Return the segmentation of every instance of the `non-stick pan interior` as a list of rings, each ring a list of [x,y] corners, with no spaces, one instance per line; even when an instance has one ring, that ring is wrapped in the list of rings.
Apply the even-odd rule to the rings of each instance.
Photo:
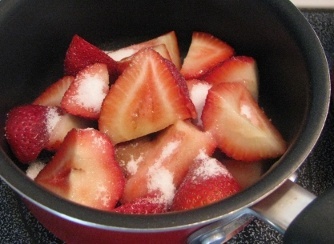
[[[327,112],[329,91],[328,70],[326,61],[318,40],[307,22],[296,8],[288,1],[240,1],[230,0],[216,1],[212,0],[204,1],[197,0],[187,1],[60,1],[4,1],[0,1],[0,90],[0,134],[2,150],[0,169],[2,178],[22,195],[46,209],[63,212],[71,219],[79,219],[85,222],[94,222],[100,225],[130,228],[141,228],[143,220],[149,218],[155,221],[145,221],[144,228],[163,228],[173,226],[181,226],[214,219],[251,204],[272,190],[299,166],[310,151],[319,135]],[[44,191],[24,176],[16,165],[3,136],[3,130],[6,112],[13,106],[30,102],[44,89],[63,75],[63,61],[66,50],[74,34],[78,34],[91,43],[102,48],[114,49],[163,34],[175,29],[181,48],[181,53],[186,54],[192,31],[202,31],[210,33],[222,39],[235,48],[237,54],[253,56],[258,62],[260,81],[260,104],[291,146],[288,151],[265,178],[249,189],[227,200],[202,209],[183,213],[134,218],[130,216],[114,216],[78,206],[58,198]]]

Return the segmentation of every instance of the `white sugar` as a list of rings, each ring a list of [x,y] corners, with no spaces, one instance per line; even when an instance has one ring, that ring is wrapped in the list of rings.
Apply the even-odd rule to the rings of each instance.
[[[199,155],[195,158],[195,161],[199,161],[201,162],[199,167],[195,169],[193,179],[191,179],[195,181],[198,180],[204,180],[209,178],[221,175],[224,175],[228,177],[232,177],[224,165],[214,158],[212,158],[207,155],[206,155],[204,151],[201,151]]]
[[[26,175],[31,179],[34,180],[39,173],[45,166],[46,164],[40,161],[35,161],[33,162],[32,162],[29,166],[26,171]]]
[[[196,123],[200,126],[202,125],[201,119],[201,116],[206,99],[208,92],[208,91],[212,86],[212,85],[205,82],[200,82],[197,84],[193,85],[190,91],[190,98],[192,101],[196,109],[197,115],[198,113],[198,118]]]
[[[102,80],[98,74],[86,74],[83,78],[81,82],[78,86],[78,90],[76,95],[73,98],[74,102],[86,108],[91,109],[95,112],[101,111],[100,110],[101,106],[104,99],[106,95],[108,89],[108,85]]]
[[[166,202],[170,205],[173,200],[176,188],[173,182],[174,177],[172,173],[164,167],[162,165],[164,160],[171,156],[178,148],[181,141],[174,141],[168,143],[163,149],[159,158],[155,162],[148,170],[148,179],[147,187],[150,192],[158,191],[162,193],[161,201]]]
[[[135,160],[132,154],[131,157],[130,161],[127,162],[126,167],[127,171],[130,175],[134,175],[137,172],[139,164],[143,161],[144,157],[141,155],[136,159]]]
[[[49,107],[48,111],[47,109],[46,121],[47,133],[50,134],[51,134],[54,129],[59,121],[61,120],[61,116],[58,112],[58,111],[57,107]]]

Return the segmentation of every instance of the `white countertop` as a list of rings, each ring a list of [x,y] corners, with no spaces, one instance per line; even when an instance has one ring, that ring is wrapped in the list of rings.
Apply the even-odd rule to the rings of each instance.
[[[315,8],[330,9],[334,9],[334,0],[289,0],[293,3],[299,8]]]

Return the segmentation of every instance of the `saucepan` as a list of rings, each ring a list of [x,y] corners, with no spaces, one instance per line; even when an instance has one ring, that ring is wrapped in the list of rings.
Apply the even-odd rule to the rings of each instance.
[[[320,136],[327,115],[330,99],[330,82],[327,62],[321,45],[311,26],[296,7],[287,0],[226,0],[158,1],[110,0],[92,1],[62,0],[56,1],[2,0],[0,4],[0,85],[1,89],[0,104],[0,136],[1,140],[0,169],[1,178],[20,195],[36,218],[48,229],[61,239],[68,243],[150,243],[172,243],[225,241],[231,233],[247,223],[255,215],[262,216],[284,233],[289,224],[298,213],[315,198],[311,193],[303,192],[290,178],[308,156]],[[130,43],[134,43],[158,36],[171,31],[176,31],[182,54],[186,54],[192,31],[201,31],[209,33],[232,45],[238,54],[253,56],[257,61],[260,80],[259,102],[287,142],[288,146],[287,151],[279,158],[268,162],[266,170],[257,181],[236,195],[210,205],[193,210],[163,214],[149,215],[130,215],[104,212],[84,207],[60,198],[40,187],[25,175],[23,166],[19,164],[11,152],[4,136],[4,126],[7,112],[16,105],[28,103],[49,85],[63,75],[63,61],[66,50],[73,36],[77,34],[99,47],[114,49]],[[274,217],[287,210],[299,209],[289,214],[289,218],[281,220]]]

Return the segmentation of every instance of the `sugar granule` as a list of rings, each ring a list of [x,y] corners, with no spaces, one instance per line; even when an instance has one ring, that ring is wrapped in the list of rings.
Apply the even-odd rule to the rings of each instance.
[[[105,97],[108,89],[108,85],[102,80],[101,79],[98,74],[93,75],[89,74],[86,74],[81,82],[78,87],[78,92],[73,98],[74,101],[82,106],[93,110],[94,111],[99,111],[101,107],[103,100]]]
[[[195,106],[198,117],[197,124],[201,126],[202,124],[202,122],[200,118],[202,113],[205,102],[208,92],[208,91],[212,86],[212,85],[205,82],[206,83],[202,82],[194,85],[193,86],[190,91],[190,97],[192,101]]]
[[[137,172],[139,164],[140,164],[143,160],[144,159],[142,155],[141,154],[138,158],[134,159],[133,155],[129,156],[131,157],[130,161],[127,162],[126,167],[126,168],[130,175],[134,175]]]
[[[61,120],[61,116],[58,112],[58,109],[55,107],[49,107],[48,111],[47,109],[46,121],[47,133],[50,134],[51,134],[53,130],[56,126],[59,121]]]

